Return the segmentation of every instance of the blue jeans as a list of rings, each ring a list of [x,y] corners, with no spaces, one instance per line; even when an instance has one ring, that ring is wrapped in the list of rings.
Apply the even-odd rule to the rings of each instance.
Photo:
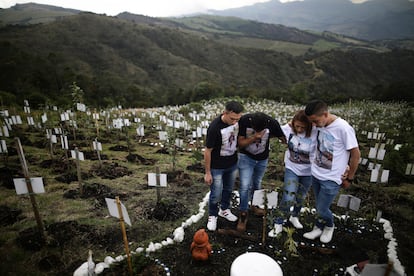
[[[286,168],[284,176],[284,186],[282,191],[282,198],[279,207],[282,212],[286,214],[286,217],[289,213],[294,217],[298,216],[302,207],[302,204],[312,183],[312,176],[299,176],[295,174],[292,170]],[[290,211],[292,205],[293,207],[293,212]]]
[[[219,204],[221,205],[221,209],[224,210],[230,208],[230,203],[237,172],[237,163],[232,166],[228,168],[224,169],[211,169],[211,172],[213,180],[212,184],[210,185],[209,208],[209,216],[218,216]]]
[[[333,214],[330,209],[331,204],[337,195],[339,191],[340,187],[336,182],[327,180],[320,180],[312,176],[312,184],[315,196],[316,203],[317,219],[315,225],[321,229],[322,229],[326,226],[331,228],[334,224]]]
[[[245,154],[239,153],[239,157],[238,163],[240,183],[239,191],[240,195],[240,205],[239,207],[240,211],[248,211],[248,202],[252,199],[254,191],[261,189],[261,182],[268,164],[268,159],[262,160],[256,160],[251,158]]]

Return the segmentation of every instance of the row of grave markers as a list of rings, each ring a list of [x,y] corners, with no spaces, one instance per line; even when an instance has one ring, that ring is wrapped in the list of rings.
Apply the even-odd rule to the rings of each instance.
[[[371,171],[370,182],[377,183],[387,183],[389,178],[389,170],[382,169],[382,165],[377,163],[377,161],[383,161],[386,153],[386,148],[385,150],[386,143],[380,143],[376,142],[374,147],[369,148],[368,158],[361,158],[359,163],[366,166],[368,163],[367,170]],[[362,135],[367,135],[367,139],[370,140],[382,141],[386,139],[386,132],[379,133],[379,128],[375,128],[374,132],[362,131]],[[392,145],[393,141],[389,139],[386,142]],[[375,162],[369,162],[369,160],[375,160]]]
[[[380,144],[376,143],[375,147],[371,147],[369,151],[368,158],[361,158],[360,164],[364,165],[368,165],[367,169],[371,171],[370,182],[375,182],[386,183],[388,180],[390,174],[389,170],[381,170],[381,165],[373,162],[368,163],[368,159],[374,159],[382,161],[384,159],[386,151],[384,143]],[[57,143],[57,135],[61,135],[60,138],[60,142],[63,149],[68,150],[69,148],[68,139],[66,135],[62,135],[62,128],[53,128],[55,134],[52,134],[52,129],[47,129],[46,134],[47,138],[54,144]],[[405,170],[405,175],[414,175],[414,167],[413,163],[408,163]],[[0,140],[0,153],[8,153],[6,142],[5,140]],[[168,140],[168,133],[164,131],[159,131],[159,139],[162,141]],[[96,141],[93,141],[93,146],[94,150],[98,151],[102,151],[102,144]],[[174,144],[178,147],[182,147],[184,143],[182,139],[177,138]],[[80,160],[84,159],[83,155],[80,151]],[[72,158],[74,158],[74,152],[72,149],[71,154]],[[204,135],[204,131],[202,134]]]
[[[30,177],[28,172],[27,165],[22,146],[21,146],[19,138],[15,138],[18,145],[20,159],[25,176],[24,178],[14,178],[13,180],[17,196],[18,195],[27,195],[30,197],[41,237],[45,239],[45,233],[44,228],[37,205],[35,195],[45,193],[44,183],[42,177]],[[119,219],[124,243],[125,250],[127,255],[128,267],[131,276],[132,274],[132,264],[124,222],[131,226],[132,224],[126,208],[119,199],[119,197],[114,198],[116,199],[106,198],[105,199],[108,209],[110,215]],[[159,174],[159,169],[157,166],[157,173],[148,173],[148,186],[157,188],[157,202],[160,200],[159,195],[159,187],[167,187],[167,174]],[[76,158],[77,161],[84,160],[83,153],[79,152],[76,147],[72,154],[72,158]],[[100,142],[94,141],[94,146],[97,151],[101,150]],[[79,169],[78,171],[78,177],[79,175]]]
[[[176,128],[188,128],[188,123],[184,120],[184,116],[178,112],[178,107],[172,107],[163,113],[167,115],[163,115],[155,109],[141,113],[147,115],[152,118],[159,117],[159,121],[165,124],[169,127]],[[192,112],[189,113],[192,119],[200,122],[200,126],[193,133],[193,138],[199,138],[206,134],[209,121],[201,119],[210,117],[206,116],[211,113],[217,113],[217,111],[211,112],[205,106],[206,112],[199,114]],[[19,115],[14,115],[10,117],[7,110],[2,110],[0,114],[5,117],[6,125],[3,127],[6,137],[9,137],[8,131],[11,130],[11,125],[23,123]],[[383,160],[385,155],[384,143],[378,147],[376,144],[375,148],[370,148],[369,159]],[[373,131],[362,131],[362,134],[367,136],[368,140],[385,140],[386,136],[386,132],[380,132],[377,126]],[[108,111],[94,112],[90,112],[87,108],[85,104],[77,103],[76,108],[78,111],[85,112],[95,120],[99,119],[100,114],[107,116],[109,113]],[[113,120],[112,127],[117,128],[131,125],[129,119],[118,118]],[[59,114],[62,121],[66,121],[73,117],[74,113],[71,109]],[[136,130],[139,137],[144,137],[144,125],[140,124]],[[168,140],[168,133],[165,131],[160,131],[159,136],[159,140]],[[31,111],[28,100],[24,100],[24,112],[30,114]],[[375,162],[373,166],[371,161],[368,165],[368,170],[382,170]],[[176,138],[175,143],[176,147],[182,147],[184,143],[183,139]],[[412,168],[411,164],[407,164],[406,175],[413,175]],[[378,174],[381,180],[386,182],[388,177],[386,172],[383,177],[380,171]],[[121,112],[119,107],[112,110],[119,111],[120,115],[125,114],[135,114],[135,111],[131,112]],[[68,149],[67,141],[61,141],[62,149]],[[292,107],[284,105],[280,107],[285,112]],[[47,113],[42,114],[42,121],[47,121]],[[137,123],[142,122],[140,118],[135,117],[133,121]],[[386,144],[393,144],[394,140],[388,138]],[[366,165],[368,160],[363,158],[360,163]],[[375,171],[371,181],[375,183]],[[57,107],[53,106],[52,110],[58,111]],[[5,151],[6,147],[2,147],[3,154]],[[402,145],[395,145],[396,149]],[[168,118],[168,116],[173,116],[173,119]],[[71,123],[76,127],[76,122]],[[280,115],[279,121],[283,120]],[[53,137],[52,141],[56,141]],[[64,140],[66,138],[60,138]]]

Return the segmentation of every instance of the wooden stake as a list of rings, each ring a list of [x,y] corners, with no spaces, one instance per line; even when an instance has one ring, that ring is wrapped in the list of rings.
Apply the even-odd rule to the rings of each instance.
[[[52,129],[50,129],[49,138],[50,154],[52,161],[54,157],[53,149],[52,134],[53,136],[52,132],[53,133]]]
[[[393,269],[394,264],[393,261],[389,261],[387,265],[386,270],[384,276],[388,276],[392,274],[391,273]]]
[[[268,190],[265,190],[264,197],[264,210],[263,221],[262,238],[262,245],[264,248],[266,240],[267,224],[266,222],[268,209],[268,200],[267,196]]]
[[[263,219],[262,237],[262,245],[265,246],[266,238],[266,229],[267,225],[266,221],[267,217],[267,204],[265,204]]]
[[[96,115],[97,114],[99,113],[96,113],[96,108],[94,113],[95,115],[94,114],[95,118],[95,124],[97,137],[99,137],[99,124],[98,119]]]
[[[29,193],[29,195],[33,209],[38,228],[42,239],[44,240],[45,239],[44,226],[38,210],[37,203],[35,198],[30,180],[29,172],[21,143],[19,138],[17,137],[16,136],[15,140],[17,144],[17,149],[22,168],[27,185]]]
[[[160,170],[158,166],[156,168],[156,182],[157,198],[157,204],[159,203],[161,199],[160,190]]]
[[[100,166],[101,168],[102,166],[102,162],[99,149],[98,146],[98,141],[96,137],[95,140],[95,144],[98,158]]]
[[[131,276],[133,275],[132,270],[132,266],[130,254],[126,232],[123,215],[121,205],[121,203],[118,196],[116,198],[116,202],[118,210],[120,220],[120,224],[122,232],[125,250],[126,251],[128,266],[129,272]]]

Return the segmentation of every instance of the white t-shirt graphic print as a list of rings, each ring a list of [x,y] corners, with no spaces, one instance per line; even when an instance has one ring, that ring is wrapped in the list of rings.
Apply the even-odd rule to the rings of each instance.
[[[245,150],[254,155],[256,155],[264,152],[266,148],[267,142],[267,141],[269,138],[269,129],[265,128],[267,129],[264,130],[265,132],[261,139],[256,140],[254,143],[248,145],[245,149]],[[255,130],[251,128],[246,128],[246,135],[248,138],[255,135]]]
[[[286,169],[289,169],[299,176],[307,176],[311,175],[311,162],[310,162],[314,152],[316,135],[317,132],[315,128],[312,129],[311,137],[306,137],[305,133],[297,134],[294,133],[291,126],[287,124],[281,127],[286,137],[288,147],[285,153],[284,161]]]
[[[320,180],[328,180],[333,181],[340,185],[342,184],[341,176],[345,171],[349,161],[350,154],[350,150],[358,147],[358,143],[354,130],[346,121],[341,118],[338,118],[325,128],[318,128],[316,151],[314,161],[311,168],[313,176]]]
[[[222,139],[222,143],[220,151],[220,156],[229,156],[234,155],[237,149],[237,137],[239,128],[237,123],[236,125],[231,125],[227,127],[220,130]]]
[[[315,159],[315,163],[320,167],[325,168],[330,170],[332,167],[333,156],[334,148],[335,137],[331,134],[327,132],[322,131],[318,131],[317,140],[317,147]]]

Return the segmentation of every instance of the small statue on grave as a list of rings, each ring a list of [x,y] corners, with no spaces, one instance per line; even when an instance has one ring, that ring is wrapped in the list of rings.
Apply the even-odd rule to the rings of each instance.
[[[191,245],[191,249],[192,259],[200,261],[204,261],[208,260],[208,259],[211,254],[211,245],[209,242],[209,237],[207,232],[203,229],[204,228],[200,229],[194,234],[193,241]]]

